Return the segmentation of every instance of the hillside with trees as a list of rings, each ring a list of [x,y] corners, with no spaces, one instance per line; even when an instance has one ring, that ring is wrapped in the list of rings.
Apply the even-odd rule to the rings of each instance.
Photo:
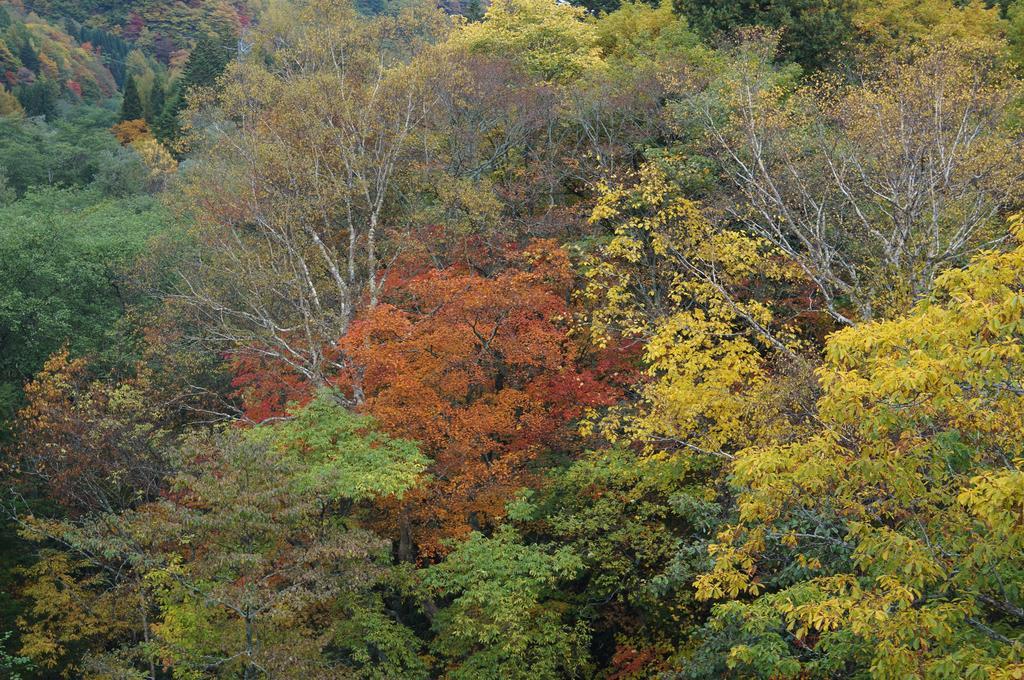
[[[0,120],[0,676],[21,680],[414,679],[480,680],[1011,679],[1024,677],[1024,12],[1022,1],[824,0],[642,2],[275,0],[267,2],[2,2],[0,62],[9,54]]]
[[[95,103],[114,96],[118,90],[115,79],[102,58],[99,49],[87,42],[79,42],[60,27],[41,19],[36,15],[23,13],[17,5],[0,5],[0,116],[25,115],[55,117],[58,100],[64,98],[74,103],[85,102]]]
[[[88,30],[100,31],[125,41],[135,47],[154,53],[164,64],[186,57],[191,44],[210,31],[230,38],[236,37],[249,27],[260,9],[261,3],[250,0],[203,0],[197,1],[165,0],[25,0],[27,5],[41,15],[75,22]]]

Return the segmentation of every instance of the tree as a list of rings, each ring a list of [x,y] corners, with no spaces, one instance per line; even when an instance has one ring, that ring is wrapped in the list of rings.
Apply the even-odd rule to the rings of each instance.
[[[146,121],[152,129],[155,129],[159,119],[163,114],[166,104],[164,82],[162,78],[155,78],[152,85],[149,95],[148,104],[146,108]]]
[[[1024,138],[1009,122],[1018,84],[990,52],[954,43],[935,49],[914,51],[881,63],[876,75],[849,86],[828,82],[818,87],[791,89],[785,76],[769,64],[771,42],[739,51],[735,70],[728,71],[679,111],[694,111],[704,120],[709,150],[738,191],[724,207],[730,217],[775,245],[815,283],[824,309],[842,324],[898,312],[926,293],[937,273],[994,242],[999,233],[999,220],[1021,200],[1024,187],[1016,162],[1004,162],[1021,155]]]
[[[141,640],[144,634],[140,627],[147,604],[141,596],[138,582],[123,559],[94,560],[89,558],[101,553],[95,542],[90,545],[92,556],[84,558],[53,548],[43,549],[35,562],[23,570],[21,594],[28,600],[19,617],[20,653],[51,677],[81,677],[82,659],[92,653],[101,653],[106,646]],[[25,537],[41,542],[51,538],[48,529],[34,528],[21,530]],[[110,556],[115,541],[107,535],[106,555]]]
[[[52,121],[57,116],[57,102],[59,94],[59,86],[49,78],[39,78],[30,84],[19,86],[16,90],[16,95],[27,116],[38,116]]]
[[[219,35],[206,33],[198,38],[195,45],[191,51],[182,73],[182,88],[186,93],[192,88],[212,86],[224,71],[230,60],[231,52],[223,39]]]
[[[424,578],[424,586],[433,596],[452,597],[452,602],[433,620],[437,635],[433,647],[448,663],[446,678],[475,680],[507,678],[516,680],[584,677],[588,668],[586,650],[588,639],[586,627],[580,622],[565,622],[552,598],[559,583],[573,578],[581,568],[579,557],[565,547],[552,552],[521,543],[512,531],[506,528],[488,539],[476,532],[442,563],[429,569]]]
[[[579,556],[583,564],[571,587],[560,591],[570,615],[586,622],[592,631],[591,654],[594,666],[629,677],[651,677],[675,667],[670,660],[676,650],[686,649],[708,614],[709,606],[694,599],[693,578],[711,565],[706,552],[715,529],[728,513],[728,500],[715,498],[706,483],[709,462],[696,456],[638,456],[627,448],[586,452],[569,466],[551,471],[548,484],[536,492],[524,493],[509,505],[509,520],[547,550],[569,549]]]
[[[10,92],[4,87],[0,85],[0,117],[19,117],[25,113],[20,102],[15,95]]]
[[[654,7],[642,2],[636,3],[626,1],[614,11],[601,16],[596,22],[597,42],[605,59],[609,61],[629,61],[634,68],[642,68],[644,59],[656,60],[661,59],[670,60],[674,52],[681,52],[686,56],[701,51],[698,37],[691,29],[685,17],[675,14],[669,5]]]
[[[397,441],[393,467],[388,467],[381,450],[359,436],[362,424],[337,407],[317,403],[317,427],[304,442],[295,440],[298,430],[286,432],[281,440],[257,430],[251,438],[227,435],[209,442],[195,442],[185,449],[183,465],[173,484],[184,502],[163,503],[141,511],[135,531],[151,532],[169,542],[169,548],[143,557],[148,582],[155,587],[162,618],[153,626],[160,648],[176,669],[202,671],[216,658],[221,676],[254,677],[259,674],[317,673],[323,665],[342,673],[344,662],[331,662],[327,648],[372,645],[372,640],[340,639],[337,621],[362,611],[364,618],[379,610],[371,591],[387,570],[387,543],[351,523],[345,512],[353,500],[405,490],[411,480],[405,469],[417,472],[417,452]],[[366,468],[348,457],[352,445],[362,449],[367,462],[385,463]],[[189,544],[222,546],[216,550],[196,551]],[[376,437],[377,444],[392,446],[386,438]]]
[[[1004,34],[1012,33],[1012,22],[1009,26],[1001,19],[999,7],[976,1],[957,3],[947,0],[899,0],[895,1],[863,0],[856,5],[852,20],[856,32],[857,48],[867,53],[866,58],[883,58],[899,49],[924,44],[939,45],[952,41],[981,46],[985,45],[1000,50],[1004,48]]]
[[[129,76],[125,84],[120,115],[120,121],[139,120],[144,118],[144,112],[134,77]]]
[[[490,4],[481,22],[470,24],[454,36],[454,41],[474,53],[510,56],[522,62],[527,71],[547,81],[566,82],[601,64],[592,25],[585,23],[583,10],[566,4],[551,3],[544,0],[499,0]]]
[[[779,31],[781,35],[780,47],[781,55],[810,69],[822,68],[835,62],[852,36],[851,17],[856,3],[845,0],[786,0],[782,2],[766,2],[762,0],[673,0],[673,9],[686,16],[695,30],[707,37],[751,26],[763,26]]]
[[[111,127],[111,131],[116,139],[124,146],[129,146],[138,141],[152,138],[151,133],[144,119],[130,119],[118,123]]]
[[[243,431],[235,427],[211,434],[193,433],[167,454],[173,470],[162,497],[127,508],[92,513],[73,519],[21,516],[24,536],[62,547],[34,568],[27,594],[34,600],[26,621],[25,653],[42,661],[72,651],[63,645],[82,642],[91,653],[70,667],[115,668],[125,675],[147,666],[152,676],[157,658],[177,675],[208,677],[284,676],[298,671],[316,677],[427,677],[410,634],[387,615],[377,592],[389,570],[388,544],[355,523],[352,504],[391,494],[400,495],[416,482],[426,462],[413,443],[394,439],[375,431],[373,421],[346,411],[326,393],[293,414],[295,421]],[[66,619],[53,614],[58,606],[68,607]],[[59,586],[65,579],[74,585],[70,591]]]
[[[26,657],[13,656],[7,650],[4,644],[9,640],[11,633],[7,631],[0,639],[0,670],[4,670],[10,680],[23,680],[23,676],[19,673],[24,672],[30,673],[35,670],[30,660]],[[0,16],[0,27],[3,26],[2,16]]]
[[[164,143],[173,142],[181,136],[179,113],[184,107],[185,102],[180,79],[173,82],[166,94],[164,106],[159,112],[153,111],[156,118],[152,128],[157,139]]]
[[[609,226],[610,236],[586,261],[584,295],[590,304],[590,327],[597,340],[613,346],[638,343],[645,375],[636,387],[639,398],[596,418],[593,423],[610,440],[641,444],[646,452],[675,451],[729,460],[736,451],[757,441],[763,429],[784,428],[787,395],[771,372],[772,363],[790,364],[793,373],[800,374],[799,350],[803,333],[798,324],[780,322],[791,311],[775,299],[790,297],[806,285],[794,269],[785,264],[767,241],[738,230],[718,227],[703,215],[698,204],[686,198],[666,170],[675,160],[669,157],[662,163],[647,163],[630,182],[605,187],[591,215],[591,221]]]
[[[582,350],[567,337],[565,291],[571,277],[565,253],[548,242],[538,242],[521,254],[518,266],[488,278],[456,268],[427,272],[395,290],[388,300],[359,318],[339,344],[349,368],[334,380],[391,432],[419,441],[432,461],[433,481],[410,493],[400,506],[393,507],[388,529],[399,531],[399,556],[409,560],[415,547],[424,559],[445,553],[444,540],[495,527],[515,491],[536,481],[531,469],[542,464],[541,456],[564,441],[567,426],[589,405],[607,404],[615,390],[602,384],[597,373],[584,364]]]
[[[17,197],[15,189],[10,185],[6,169],[0,166],[0,208],[1,208],[13,202]]]
[[[41,63],[38,54],[29,37],[24,36],[19,48],[18,55],[19,59],[24,67],[33,73],[39,74]]]
[[[0,163],[5,167],[10,185],[21,196],[31,187],[40,187],[48,185],[63,185],[69,187],[82,187],[90,183],[100,169],[105,152],[115,152],[118,148],[117,142],[110,134],[110,127],[115,121],[110,112],[83,105],[74,107],[58,120],[48,122],[17,117],[0,117]]]
[[[66,350],[61,350],[48,359],[33,381],[25,387],[26,406],[19,411],[17,424],[18,444],[11,461],[23,486],[39,485],[67,514],[76,515],[100,512],[113,512],[157,499],[167,468],[160,450],[164,415],[146,403],[152,392],[146,371],[142,368],[139,376],[112,384],[90,380],[85,360],[70,358]]]
[[[378,303],[389,265],[404,244],[409,212],[398,188],[419,178],[417,134],[437,95],[432,85],[433,66],[407,63],[418,42],[408,36],[434,36],[442,30],[439,13],[406,11],[397,18],[359,19],[350,5],[314,2],[300,8],[297,21],[280,27],[287,37],[273,35],[277,25],[271,20],[257,43],[266,54],[233,67],[215,103],[218,123],[210,128],[211,144],[186,185],[188,200],[194,202],[205,251],[184,274],[175,297],[203,322],[210,342],[224,350],[277,362],[317,386],[340,367],[330,357],[330,346],[344,334],[358,308]]]
[[[800,673],[854,665],[881,677],[922,677],[949,672],[965,677],[1012,677],[1022,669],[1015,641],[1024,633],[1019,587],[1024,541],[1019,515],[1024,499],[1019,437],[1022,420],[1022,280],[1024,250],[1018,245],[1013,251],[979,254],[966,269],[952,269],[937,277],[932,293],[905,315],[844,330],[830,338],[820,376],[823,394],[817,405],[820,425],[801,438],[757,445],[741,453],[733,464],[732,482],[738,494],[738,522],[720,532],[710,552],[715,566],[696,581],[703,598],[730,600],[716,610],[722,626],[737,625],[738,637],[728,652],[731,665],[745,673]],[[1023,235],[1021,217],[1014,217],[1010,228],[1018,244]]]
[[[147,198],[115,201],[102,197],[96,191],[48,190],[37,192],[0,210],[0,257],[6,263],[0,274],[0,337],[5,349],[0,361],[0,381],[10,389],[9,401],[3,404],[5,416],[17,409],[21,387],[40,369],[49,356],[65,345],[77,356],[102,349],[112,333],[113,327],[133,298],[122,277],[134,257],[138,255],[148,239],[166,227],[163,213]]]
[[[183,68],[181,76],[175,80],[166,94],[160,80],[154,80],[154,88],[149,102],[147,122],[151,124],[158,139],[162,142],[175,142],[181,137],[181,124],[179,117],[186,108],[188,99],[197,89],[212,88],[230,63],[231,51],[220,36],[204,32],[196,42]]]

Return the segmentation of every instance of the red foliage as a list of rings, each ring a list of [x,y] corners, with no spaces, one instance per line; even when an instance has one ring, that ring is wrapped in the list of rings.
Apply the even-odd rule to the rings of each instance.
[[[486,529],[502,516],[507,502],[519,488],[538,484],[545,456],[555,453],[572,455],[578,446],[575,424],[587,408],[613,404],[630,381],[628,353],[611,350],[591,356],[570,333],[572,272],[566,253],[552,241],[537,241],[523,251],[510,251],[489,262],[505,267],[492,277],[462,265],[433,270],[415,258],[393,269],[383,302],[356,318],[348,332],[329,353],[349,368],[330,381],[379,420],[391,434],[416,440],[432,461],[430,482],[390,504],[379,528],[418,548],[420,557],[429,560],[444,552],[444,540],[461,538],[473,529]],[[248,418],[255,423],[284,414],[288,402],[306,403],[314,391],[309,381],[279,362],[250,355],[230,356],[234,386]]]
[[[234,396],[240,398],[245,416],[253,422],[260,423],[270,418],[284,415],[290,402],[305,404],[312,397],[313,387],[304,377],[294,372],[282,363],[250,355],[236,355],[229,360],[234,377],[231,384],[235,391]]]

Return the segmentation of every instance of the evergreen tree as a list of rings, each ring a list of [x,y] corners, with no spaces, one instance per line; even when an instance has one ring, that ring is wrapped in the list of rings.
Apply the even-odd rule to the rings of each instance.
[[[17,194],[13,186],[10,185],[6,168],[2,165],[0,165],[0,207],[1,207],[13,202],[17,198]]]
[[[372,17],[383,14],[386,8],[386,4],[385,0],[357,0],[354,4],[357,10],[363,15]]]
[[[57,101],[59,93],[58,86],[51,79],[38,79],[34,83],[18,88],[17,97],[28,116],[43,116],[48,119],[53,119],[57,112]]]
[[[465,5],[464,10],[464,16],[471,21],[478,21],[482,19],[484,12],[480,0],[468,0]]]
[[[135,120],[144,118],[144,113],[143,108],[134,77],[129,77],[126,81],[124,91],[120,117],[120,121]]]
[[[160,141],[173,141],[178,137],[180,130],[178,115],[185,106],[187,92],[193,87],[208,87],[214,84],[228,64],[230,52],[222,39],[217,34],[204,34],[199,38],[184,67],[182,76],[166,92],[160,91],[165,103],[160,114],[151,102],[151,115],[156,117],[154,128],[155,134]]]
[[[780,46],[785,59],[794,61],[807,68],[816,69],[826,66],[835,60],[837,50],[849,40],[853,32],[852,21],[853,4],[847,0],[781,0],[770,2],[766,0],[673,0],[672,5],[676,12],[685,16],[696,31],[707,37],[724,34],[741,26],[762,25],[783,31]]]
[[[213,85],[218,77],[223,73],[229,61],[230,52],[222,39],[215,34],[204,34],[198,40],[185,65],[182,80],[182,88],[185,92],[194,87],[207,87]]]
[[[156,77],[153,82],[148,101],[148,105],[146,109],[146,120],[151,128],[155,128],[160,117],[163,113],[166,101],[163,79]]]
[[[27,37],[22,43],[20,47],[18,56],[23,66],[34,73],[38,73],[40,68],[40,61],[37,53],[30,41]]]
[[[180,131],[178,120],[178,114],[184,107],[184,97],[182,93],[181,80],[173,84],[165,96],[165,105],[155,121],[154,134],[160,142],[170,142],[176,139]]]
[[[620,0],[572,0],[572,4],[585,8],[594,15],[598,15],[602,13],[609,13],[618,9],[621,5]],[[472,20],[479,20],[476,18],[472,17],[468,11],[465,15]],[[478,5],[480,0],[470,0]],[[480,17],[482,17],[483,12],[481,8],[480,13]]]

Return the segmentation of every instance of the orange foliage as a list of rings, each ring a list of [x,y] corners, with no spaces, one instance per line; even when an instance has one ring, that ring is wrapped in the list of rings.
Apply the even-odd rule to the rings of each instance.
[[[148,127],[147,123],[141,119],[120,122],[111,127],[111,131],[121,144],[127,146],[141,140],[153,139],[152,134]]]
[[[655,676],[670,669],[664,659],[672,650],[646,647],[642,648],[636,648],[630,645],[620,643],[616,648],[612,661],[608,680],[631,680]]]
[[[491,527],[517,489],[536,483],[537,457],[568,444],[572,428],[567,427],[588,406],[611,403],[614,391],[581,365],[582,349],[567,336],[570,311],[567,304],[572,277],[567,254],[553,242],[539,241],[518,255],[511,268],[490,278],[459,267],[430,271],[392,291],[390,299],[358,319],[339,347],[353,367],[337,381],[341,388],[366,400],[364,405],[393,435],[416,439],[433,462],[431,483],[405,496],[402,507],[392,508],[391,529],[395,520],[410,534],[424,560],[444,552],[443,540],[465,536],[471,529]]]

